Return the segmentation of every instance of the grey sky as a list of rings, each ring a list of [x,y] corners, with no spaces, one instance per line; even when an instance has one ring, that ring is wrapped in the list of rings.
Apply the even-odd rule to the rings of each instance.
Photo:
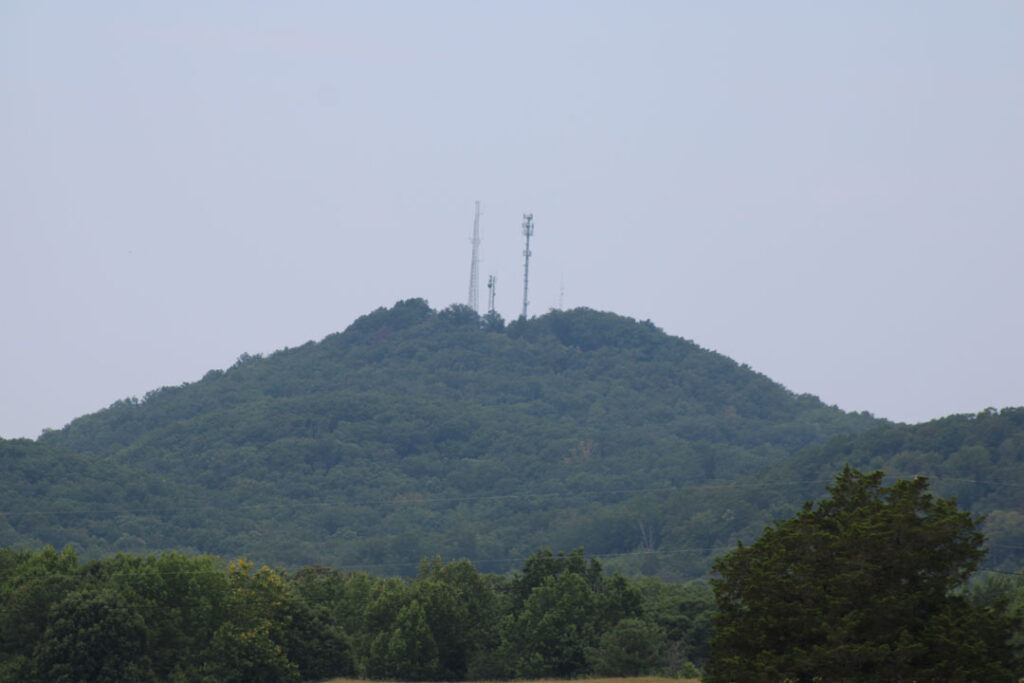
[[[535,213],[530,312],[557,307],[563,281],[565,307],[587,306],[647,320],[838,406],[907,422],[1024,403],[1024,2],[917,2],[154,2],[0,2],[0,436],[28,436],[159,386],[198,380],[208,369],[228,367],[241,352],[269,352],[342,330],[358,316],[402,298],[425,297],[436,309],[467,299],[473,200],[483,201],[481,287],[496,274],[498,311],[511,320],[522,306],[521,213]]]

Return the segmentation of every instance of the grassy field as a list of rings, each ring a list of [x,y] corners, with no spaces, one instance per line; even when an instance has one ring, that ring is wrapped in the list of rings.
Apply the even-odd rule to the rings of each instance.
[[[657,677],[638,677],[634,678],[595,678],[573,679],[579,683],[700,683],[700,679],[661,678]],[[356,679],[348,679],[336,678],[325,683],[382,683],[372,681]],[[541,683],[554,682],[565,683],[563,679],[537,679],[533,681],[520,681],[515,683]],[[475,683],[496,683],[498,682],[480,681]]]

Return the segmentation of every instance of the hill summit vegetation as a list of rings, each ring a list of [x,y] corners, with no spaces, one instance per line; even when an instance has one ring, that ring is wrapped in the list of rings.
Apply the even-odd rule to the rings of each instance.
[[[703,574],[715,550],[764,526],[761,501],[718,506],[724,496],[700,494],[767,470],[803,447],[884,424],[867,414],[848,414],[809,395],[797,395],[745,366],[687,340],[667,335],[652,324],[583,308],[511,323],[456,305],[436,311],[417,298],[362,316],[341,333],[265,356],[243,354],[227,371],[213,370],[199,381],[127,399],[32,441],[2,443],[7,515],[0,520],[0,543],[76,545],[85,557],[169,549],[249,558],[291,568],[316,563],[410,575],[423,555],[470,558],[486,571],[507,571],[538,547],[585,547],[625,570],[681,577]]]
[[[902,478],[928,476],[936,493],[986,516],[982,529],[990,539],[987,566],[1016,571],[1024,562],[1024,408],[955,416],[918,425],[899,425],[826,405],[811,395],[796,395],[746,366],[644,322],[584,308],[511,322],[457,305],[437,311],[415,298],[364,315],[339,334],[265,356],[243,354],[229,370],[212,370],[201,380],[127,399],[33,440],[0,441],[0,544],[33,548],[73,544],[84,559],[167,550],[238,557],[289,569],[315,564],[409,577],[426,555],[470,559],[483,572],[503,573],[519,566],[537,547],[584,548],[614,570],[680,580],[706,575],[713,559],[740,539],[750,542],[772,521],[795,514],[804,500],[815,498],[845,464]]]

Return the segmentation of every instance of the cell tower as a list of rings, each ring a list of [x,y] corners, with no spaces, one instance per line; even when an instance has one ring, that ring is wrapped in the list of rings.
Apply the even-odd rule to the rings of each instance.
[[[530,246],[530,238],[533,234],[534,230],[533,221],[533,213],[523,215],[522,231],[526,239],[526,246],[524,252],[525,261],[524,270],[524,289],[522,319],[527,320],[528,298],[528,287],[529,259],[531,255]]]
[[[480,200],[475,201],[475,212],[472,241],[472,255],[468,302],[468,306],[472,308],[477,313],[479,309],[478,272],[480,235],[479,234]]]
[[[488,294],[488,312],[493,314],[495,310],[496,277],[490,274],[487,286],[489,291]]]

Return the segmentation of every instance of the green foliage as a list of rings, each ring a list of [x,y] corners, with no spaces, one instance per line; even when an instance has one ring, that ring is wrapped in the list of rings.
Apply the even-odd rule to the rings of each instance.
[[[220,563],[210,556],[190,558],[178,553],[166,553],[158,556],[139,557],[120,554],[106,561],[88,564],[84,571],[125,598],[145,621],[149,635],[146,653],[157,678],[163,680],[175,674],[195,678],[200,668],[199,653],[208,646],[218,625],[229,611],[230,593],[230,580]]]
[[[208,556],[190,557],[174,553],[144,556],[123,555],[79,565],[73,550],[15,551],[0,547],[0,595],[4,597],[0,649],[0,683],[91,680],[160,681],[296,681],[361,676],[397,680],[471,680],[484,675],[501,678],[518,675],[580,675],[614,671],[677,672],[692,664],[684,659],[672,660],[680,651],[664,624],[671,623],[674,598],[676,589],[646,578],[641,587],[619,575],[606,576],[599,562],[577,550],[567,555],[538,550],[513,577],[480,574],[467,560],[444,563],[438,557],[421,561],[416,579],[383,579],[363,573],[346,573],[320,566],[308,566],[291,575],[240,559],[227,564]]]
[[[435,313],[423,300],[409,300],[360,318],[343,333],[263,357],[248,355],[227,371],[213,371],[198,382],[149,392],[143,400],[124,400],[34,441],[0,441],[0,488],[7,514],[0,517],[0,543],[30,547],[75,545],[86,559],[161,549],[255,557],[278,566],[374,566],[379,573],[411,575],[425,553],[485,560],[489,571],[504,572],[538,546],[578,547],[615,557],[608,565],[625,574],[685,580],[705,575],[712,558],[739,538],[750,541],[772,520],[790,514],[845,462],[864,468],[882,468],[897,476],[928,475],[936,492],[987,516],[984,529],[992,540],[988,566],[1012,572],[1024,562],[1024,493],[1007,483],[1024,479],[1024,409],[990,411],[913,426],[883,424],[865,415],[848,415],[809,396],[796,396],[750,369],[644,323],[590,310],[558,311],[493,331],[457,305]]]
[[[583,309],[556,312],[509,325],[456,304],[435,313],[423,300],[408,300],[362,317],[340,334],[262,357],[244,354],[231,369],[210,372],[201,381],[149,392],[143,400],[128,399],[46,434],[37,441],[0,442],[0,481],[10,514],[0,520],[0,542],[33,546],[74,542],[86,559],[161,549],[235,557],[243,554],[279,566],[375,566],[379,572],[412,575],[421,556],[434,553],[488,560],[487,570],[505,573],[538,546],[578,547],[620,556],[643,550],[643,571],[669,578],[703,575],[716,547],[730,540],[759,509],[723,523],[717,495],[705,502],[717,525],[686,527],[692,516],[675,519],[676,500],[642,491],[673,486],[685,490],[762,471],[796,448],[879,424],[867,415],[851,415],[791,392],[725,357],[666,334],[649,323]],[[692,554],[676,553],[676,546],[699,548]]]
[[[50,612],[76,585],[74,577],[79,568],[77,553],[70,547],[59,553],[53,547],[48,547],[39,552],[15,551],[9,548],[0,548],[0,648],[8,656],[28,655],[41,640],[48,625]]]
[[[964,593],[964,597],[971,606],[999,614],[1014,624],[1015,631],[1010,643],[1014,650],[1024,656],[1024,570],[1015,574],[999,573],[990,573],[982,580],[974,582]]]
[[[517,678],[536,678],[547,677],[568,678],[583,673],[586,667],[585,650],[594,640],[594,596],[583,577],[577,573],[566,572],[556,577],[548,576],[541,585],[534,587],[518,614],[507,616],[504,624],[502,650],[503,659],[511,664],[511,673]]]
[[[228,565],[208,556],[191,558],[174,553],[143,557],[122,554],[80,566],[72,549],[59,553],[50,548],[35,552],[0,549],[0,677],[0,681],[103,680],[219,681],[232,680],[284,681],[354,675],[353,651],[343,627],[326,606],[304,600],[287,575],[240,560]]]
[[[329,613],[323,606],[300,600],[290,600],[285,608],[283,618],[288,627],[284,634],[283,647],[290,661],[294,663],[303,680],[320,680],[335,677],[352,677],[356,672],[350,641],[343,628],[332,620]]]
[[[522,572],[516,575],[506,590],[509,600],[509,610],[500,623],[501,643],[499,649],[505,675],[529,678],[546,676],[569,677],[590,671],[596,663],[610,661],[615,640],[602,644],[601,639],[624,622],[641,618],[643,611],[641,593],[621,576],[605,577],[600,563],[594,557],[587,561],[581,548],[566,555],[543,549],[530,556],[525,562]],[[648,667],[659,667],[661,661],[648,662]],[[600,658],[607,644],[608,659]],[[659,630],[656,625],[643,622],[655,630]]]
[[[695,581],[684,584],[667,583],[653,578],[640,581],[637,587],[642,596],[643,612],[646,618],[661,628],[666,633],[665,672],[669,675],[680,675],[688,662],[703,667],[710,656],[710,646],[713,629],[713,616],[716,611],[714,594],[710,584],[704,581]]]
[[[497,626],[500,615],[498,597],[493,589],[468,561],[464,560],[444,564],[438,557],[421,563],[417,580],[413,583],[413,592],[425,607],[429,626],[438,648],[439,675],[444,680],[461,680],[467,678],[473,658],[494,649],[498,642]]]
[[[657,625],[638,618],[621,619],[611,630],[605,632],[599,639],[598,646],[587,650],[587,659],[593,673],[601,676],[618,677],[634,677],[655,673],[661,668],[666,644],[665,632]]]
[[[69,594],[53,608],[48,625],[35,654],[35,666],[39,679],[56,683],[76,683],[80,681],[95,681],[99,683],[131,683],[153,681],[154,677],[150,662],[145,655],[147,635],[146,625],[141,615],[121,596],[108,589],[74,591]]]
[[[390,628],[381,631],[371,643],[366,665],[367,673],[371,678],[397,680],[437,680],[440,670],[437,644],[429,627],[425,610],[415,598],[400,608]]]
[[[806,506],[794,517],[768,528],[752,546],[741,546],[714,563],[720,577],[712,581],[719,609],[710,668],[709,681],[833,680],[838,681],[911,680],[923,681],[956,680],[1016,681],[1020,672],[1008,643],[1013,624],[1000,614],[971,607],[964,599],[950,593],[976,569],[983,555],[983,538],[969,512],[960,511],[953,500],[932,497],[924,477],[884,486],[882,472],[865,475],[846,467],[829,490],[830,497]]]
[[[266,619],[244,625],[233,622],[224,623],[215,633],[209,647],[204,653],[205,666],[202,671],[204,681],[231,683],[293,683],[301,680],[297,666],[288,660],[283,647],[274,640],[275,625]]]

